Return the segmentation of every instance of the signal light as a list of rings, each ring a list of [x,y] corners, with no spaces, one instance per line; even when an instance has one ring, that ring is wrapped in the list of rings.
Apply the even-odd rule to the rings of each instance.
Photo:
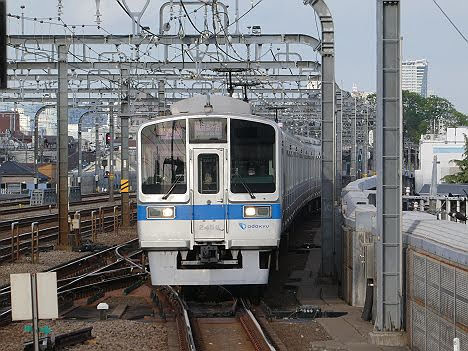
[[[111,140],[111,136],[110,132],[107,132],[106,135],[106,145],[110,145]]]

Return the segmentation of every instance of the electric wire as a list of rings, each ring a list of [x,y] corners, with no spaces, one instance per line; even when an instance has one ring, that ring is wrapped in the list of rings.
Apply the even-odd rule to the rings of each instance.
[[[448,15],[443,9],[437,2],[436,0],[433,0],[434,3],[439,9],[445,17],[459,34],[468,45],[468,40],[467,38],[461,31]]]

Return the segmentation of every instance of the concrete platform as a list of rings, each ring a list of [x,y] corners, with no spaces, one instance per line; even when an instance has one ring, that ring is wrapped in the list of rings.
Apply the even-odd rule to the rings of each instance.
[[[321,262],[321,256],[320,249],[314,249],[309,252],[303,271],[292,271],[289,277],[293,283],[287,284],[297,286],[297,299],[300,305],[314,305],[320,307],[322,311],[339,312],[346,312],[346,315],[334,318],[318,318],[317,321],[325,329],[332,339],[332,340],[313,342],[310,346],[310,350],[320,350],[377,351],[397,351],[410,350],[406,347],[384,346],[378,346],[372,343],[370,334],[373,330],[373,324],[361,319],[362,308],[352,307],[339,298],[338,293],[338,287],[331,282],[319,278],[319,274]],[[315,232],[313,243],[320,246],[320,229]]]

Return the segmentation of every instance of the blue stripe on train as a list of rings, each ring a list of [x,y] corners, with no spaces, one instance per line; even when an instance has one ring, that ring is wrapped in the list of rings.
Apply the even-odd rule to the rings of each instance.
[[[225,219],[225,205],[175,205],[175,220],[208,220]],[[244,220],[243,213],[243,206],[258,205],[270,205],[272,209],[272,219],[281,219],[281,204],[229,204],[227,207],[227,211],[228,219],[240,219]],[[137,216],[138,220],[148,220],[147,215],[147,205],[138,205],[137,210]],[[155,205],[155,207],[165,207],[162,205]],[[168,204],[169,207],[174,205]]]

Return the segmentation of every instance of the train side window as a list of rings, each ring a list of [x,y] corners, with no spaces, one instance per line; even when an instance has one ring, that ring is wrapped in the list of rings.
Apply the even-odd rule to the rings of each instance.
[[[198,156],[198,192],[201,194],[217,194],[219,191],[219,156],[216,154],[202,154]]]

